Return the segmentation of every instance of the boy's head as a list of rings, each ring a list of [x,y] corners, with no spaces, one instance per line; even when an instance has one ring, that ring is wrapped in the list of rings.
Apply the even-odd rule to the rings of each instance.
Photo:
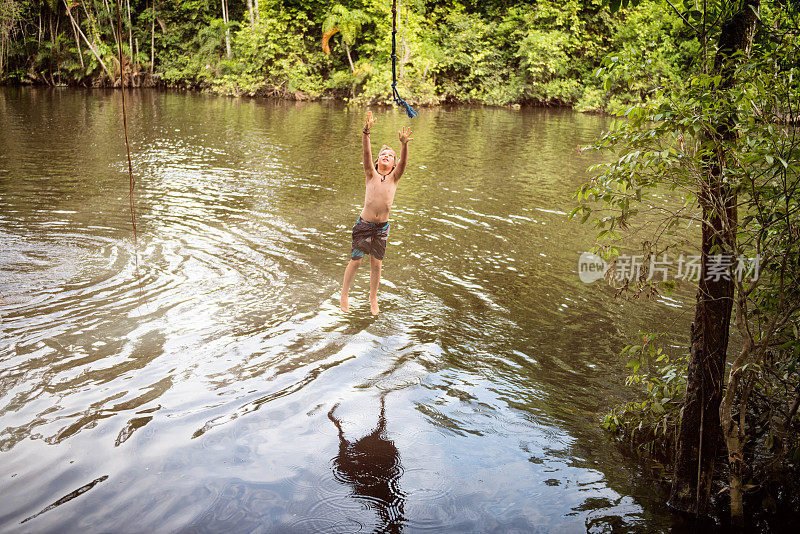
[[[385,175],[392,171],[396,165],[397,160],[395,152],[392,148],[386,145],[383,145],[375,161],[375,168],[380,174]]]

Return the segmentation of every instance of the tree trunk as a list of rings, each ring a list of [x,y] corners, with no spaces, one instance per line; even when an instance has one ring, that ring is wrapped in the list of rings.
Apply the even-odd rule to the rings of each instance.
[[[352,61],[349,47],[348,43],[342,39],[345,46],[347,56],[351,69],[352,73],[355,74],[355,70],[354,65]],[[355,80],[354,77],[351,83],[351,99],[355,99]]]
[[[744,446],[746,441],[745,428],[746,402],[749,395],[749,389],[741,394],[739,422],[735,421],[732,414],[732,406],[734,397],[738,391],[741,377],[741,366],[750,351],[749,340],[745,340],[745,345],[733,366],[725,395],[720,410],[722,427],[726,445],[728,452],[729,476],[730,513],[732,526],[739,528],[744,527],[743,488]]]
[[[248,8],[249,16],[251,27],[254,26],[255,21],[254,19],[254,15],[253,0],[247,0],[247,6]]]
[[[354,65],[351,58],[350,49],[348,43],[343,40],[345,46],[346,52],[350,67],[352,72],[355,73],[355,70]]]
[[[80,40],[77,31],[76,27],[77,21],[70,17],[71,25],[73,29],[73,33],[76,41],[76,45],[78,50],[78,54],[81,66],[85,70],[85,64],[84,64],[82,51],[80,45]],[[85,72],[83,73],[85,76]]]
[[[130,7],[130,0],[126,0],[127,7],[127,11],[129,22],[129,55],[133,57],[134,51],[134,46],[132,32],[132,21]],[[131,58],[131,65],[133,65],[133,58]]]
[[[98,61],[103,69],[109,77],[113,80],[113,76],[108,69],[105,64],[100,57],[98,53],[82,31],[79,25],[75,22],[68,4],[67,4],[66,0],[62,0],[64,3],[68,16],[73,23],[77,29],[81,37],[82,37],[92,53]]]
[[[151,79],[154,73],[154,38],[155,16],[155,11],[154,0],[152,0],[151,7],[152,12],[151,13],[152,17],[151,24],[151,52],[150,73]]]
[[[259,22],[259,0],[254,0],[255,12],[255,21],[258,22]]]
[[[712,253],[732,254],[735,250],[735,238],[737,219],[735,194],[725,182],[721,161],[709,162],[708,184],[701,184],[699,198],[703,211],[701,274],[697,295],[695,320],[692,326],[690,358],[687,376],[687,388],[679,434],[672,487],[668,505],[675,510],[695,516],[708,516],[713,469],[722,435],[720,421],[720,406],[734,292],[733,276],[706,279],[709,267],[714,261]],[[724,86],[730,86],[735,51],[748,51],[757,19],[753,8],[757,9],[760,0],[749,0],[733,18],[723,25],[719,41],[719,51],[715,61],[715,70],[722,75]],[[733,117],[717,126],[717,133],[722,139],[729,140],[736,138]]]
[[[687,374],[687,388],[680,428],[671,494],[668,505],[675,510],[698,516],[707,516],[714,463],[721,440],[719,414],[719,407],[722,394],[722,379],[727,347],[733,296],[733,280],[706,280],[713,244],[720,244],[721,218],[711,214],[711,207],[703,207],[704,216],[701,267],[701,278],[697,294],[695,318],[691,331],[690,359]]]
[[[231,57],[230,32],[227,26],[229,22],[228,11],[227,0],[221,0],[222,6],[223,16],[223,20],[226,26],[225,31],[226,55],[229,60]]]
[[[61,77],[60,68],[61,50],[61,46],[58,38],[59,34],[60,14],[56,8],[56,15],[55,34],[54,41],[56,53],[56,73],[59,77],[59,84],[62,80]],[[50,76],[54,87],[56,84],[53,75],[52,69],[51,68]]]

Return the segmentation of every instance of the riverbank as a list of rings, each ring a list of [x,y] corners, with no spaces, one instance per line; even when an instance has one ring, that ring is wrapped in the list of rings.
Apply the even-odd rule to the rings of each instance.
[[[15,22],[0,34],[0,82],[102,87],[126,85],[189,89],[235,96],[273,97],[307,101],[330,99],[367,104],[388,103],[389,88],[396,77],[399,94],[415,106],[464,103],[497,106],[535,106],[568,107],[580,111],[613,110],[648,97],[656,87],[668,87],[685,75],[699,44],[693,32],[664,2],[646,1],[611,14],[601,2],[560,3],[542,0],[533,5],[523,1],[493,2],[425,2],[398,6],[393,63],[391,3],[381,0],[359,0],[340,5],[261,0],[253,5],[223,3],[222,19],[217,6],[182,2],[164,5],[130,2],[119,29],[109,5],[82,1],[80,10],[67,4],[6,0],[1,10],[13,9],[3,15]]]
[[[200,86],[184,84],[170,85],[156,79],[143,78],[143,81],[130,85],[126,84],[126,89],[152,89],[222,96],[280,100],[302,102],[320,102],[333,101],[345,104],[350,104],[391,107],[395,105],[389,92],[381,97],[375,96],[369,99],[361,97],[352,98],[335,93],[316,95],[310,95],[299,90],[291,92],[280,86],[262,86],[255,90],[246,91],[235,87],[215,85]],[[501,104],[478,101],[463,100],[449,96],[419,98],[414,94],[402,96],[414,108],[429,108],[453,106],[481,106],[517,109],[524,108],[554,108],[577,111],[585,113],[606,114],[605,108],[584,109],[576,109],[576,106],[569,103],[557,101],[539,101],[528,99]],[[48,84],[34,81],[11,83],[0,83],[0,87],[59,88],[84,89],[120,89],[120,82],[114,83],[106,79],[97,81],[91,85],[79,84]]]

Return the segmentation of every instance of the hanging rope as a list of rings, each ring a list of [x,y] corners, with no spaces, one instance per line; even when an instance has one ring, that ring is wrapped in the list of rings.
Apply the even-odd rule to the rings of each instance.
[[[130,151],[130,144],[128,135],[126,105],[125,96],[124,59],[122,47],[122,43],[123,37],[121,19],[121,0],[117,0],[117,8],[118,56],[120,71],[120,81],[122,105],[123,128],[126,146],[126,150],[129,178],[129,189],[131,220],[133,228],[134,248],[133,254],[135,262],[135,271],[141,299],[142,293],[141,281],[139,273],[138,254],[138,243],[136,223],[136,213],[134,203],[134,193],[135,181],[132,171],[132,167]]]
[[[396,87],[397,83],[396,74],[396,17],[397,13],[396,4],[396,0],[393,0],[392,5],[392,24],[393,28],[392,33],[392,52],[391,56],[392,60],[392,76],[393,80],[392,85],[392,94],[395,104],[404,108],[409,118],[415,118],[419,113],[411,107],[407,102],[400,97]]]

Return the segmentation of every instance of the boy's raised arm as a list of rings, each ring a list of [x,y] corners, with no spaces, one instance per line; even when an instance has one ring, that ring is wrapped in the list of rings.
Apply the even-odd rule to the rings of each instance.
[[[373,177],[372,166],[373,166],[370,139],[370,134],[371,128],[375,121],[370,110],[368,111],[362,137],[363,165],[366,178],[368,179]]]
[[[412,132],[410,128],[403,127],[399,133],[399,137],[401,144],[400,154],[395,171],[395,179],[398,180],[402,175],[406,167],[408,148],[408,141],[413,140],[410,136]]]

